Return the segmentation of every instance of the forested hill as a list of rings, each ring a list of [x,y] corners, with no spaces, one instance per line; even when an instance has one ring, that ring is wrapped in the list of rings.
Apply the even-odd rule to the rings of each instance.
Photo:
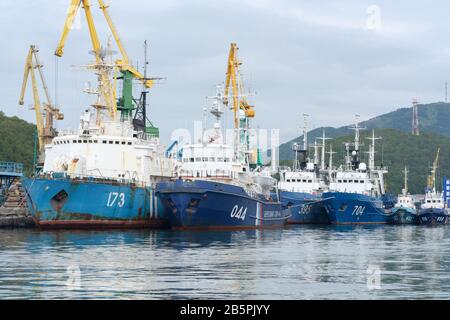
[[[437,102],[439,103],[426,104],[418,105],[419,117],[420,121],[419,125],[421,133],[436,133],[434,134],[445,136],[450,138],[450,103]],[[362,126],[366,127],[369,131],[373,128],[377,129],[388,128],[394,129],[408,133],[411,133],[412,113],[412,108],[401,108],[392,112],[381,115],[363,122]],[[324,128],[326,135],[333,138],[352,134],[352,131],[347,128],[352,124],[348,123],[350,125],[337,128],[328,127],[311,130],[308,134],[309,143],[313,143],[315,138],[321,136]],[[297,138],[281,145],[280,148],[280,160],[291,159],[291,149],[292,143],[301,141],[304,138],[301,136]]]
[[[389,172],[386,176],[387,187],[390,192],[397,194],[401,192],[404,182],[403,170],[405,166],[409,169],[409,189],[411,193],[423,193],[426,186],[427,176],[430,172],[430,167],[435,158],[438,147],[440,147],[440,167],[438,171],[440,183],[441,177],[445,175],[450,176],[450,138],[430,133],[424,133],[419,136],[414,136],[407,132],[391,129],[380,129],[375,131],[376,136],[383,138],[376,141],[376,166],[388,166]],[[329,141],[333,146],[333,151],[337,152],[334,156],[333,161],[335,165],[343,163],[345,154],[344,142],[353,141],[353,135],[339,137]],[[364,151],[368,151],[370,141],[366,138],[371,135],[371,131],[367,130],[361,133],[362,151],[362,160],[367,163],[368,156]],[[293,161],[287,160],[281,162],[286,165],[290,165]]]
[[[34,135],[36,131],[36,126],[16,117],[6,117],[3,112],[0,111],[0,161],[6,161],[19,162],[24,164],[27,171],[31,170],[33,165],[34,149]]]

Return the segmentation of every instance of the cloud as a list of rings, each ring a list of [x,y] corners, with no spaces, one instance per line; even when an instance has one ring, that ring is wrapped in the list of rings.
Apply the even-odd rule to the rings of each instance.
[[[337,1],[252,0],[208,1],[204,0],[126,1],[110,0],[110,11],[124,43],[135,64],[143,65],[143,40],[148,39],[150,46],[150,74],[167,78],[151,89],[150,108],[152,121],[160,127],[163,140],[167,143],[172,131],[181,127],[192,129],[193,121],[201,118],[206,96],[215,94],[215,85],[224,81],[229,42],[238,42],[247,87],[258,93],[252,98],[257,114],[254,123],[262,128],[281,128],[281,137],[284,141],[298,134],[302,113],[307,112],[316,126],[325,125],[339,126],[351,122],[355,113],[360,113],[363,119],[409,104],[412,97],[417,97],[424,102],[442,100],[444,95],[444,83],[449,74],[450,48],[446,41],[449,25],[445,12],[450,12],[450,4],[443,0],[434,1],[432,6],[422,1]],[[0,92],[3,98],[0,109],[10,115],[17,115],[31,121],[34,113],[17,105],[25,57],[29,44],[39,44],[51,92],[55,92],[55,69],[58,65],[58,100],[67,118],[57,126],[61,128],[77,126],[80,113],[92,102],[92,98],[81,92],[87,81],[95,82],[95,78],[87,72],[76,70],[71,66],[86,64],[93,57],[89,55],[90,41],[84,17],[80,15],[80,29],[72,30],[67,41],[64,57],[56,63],[53,54],[62,29],[69,1],[27,0],[3,0],[0,5],[0,24],[4,32],[1,65]],[[101,39],[105,42],[109,35],[96,1],[92,0],[92,8]],[[376,30],[367,29],[368,9],[373,4],[379,8],[381,28]],[[27,94],[26,104],[32,104],[31,95]]]

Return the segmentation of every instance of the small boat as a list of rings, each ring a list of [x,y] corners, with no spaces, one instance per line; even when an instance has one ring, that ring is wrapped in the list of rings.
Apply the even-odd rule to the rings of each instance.
[[[448,223],[448,217],[449,215],[445,207],[442,193],[431,190],[426,193],[424,201],[421,206],[418,217],[420,224],[427,225],[444,225]]]
[[[412,196],[408,193],[407,178],[408,169],[405,166],[404,174],[405,172],[405,185],[402,194],[398,196],[398,199],[392,210],[392,213],[389,222],[392,224],[418,224],[418,219],[417,210]]]
[[[445,207],[443,193],[436,190],[436,175],[438,164],[439,157],[439,153],[440,149],[438,149],[435,161],[434,161],[431,173],[428,178],[428,187],[426,191],[425,198],[420,208],[418,217],[420,224],[427,225],[444,225],[448,223],[448,217],[449,215]]]

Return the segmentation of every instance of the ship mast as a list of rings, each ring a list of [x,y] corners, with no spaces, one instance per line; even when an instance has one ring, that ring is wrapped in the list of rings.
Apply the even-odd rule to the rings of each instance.
[[[322,141],[321,146],[321,169],[322,171],[325,170],[325,162],[326,144],[326,140],[328,140],[331,138],[326,137],[325,133],[325,129],[323,129],[323,132],[322,137],[318,138],[318,139]]]
[[[372,137],[366,138],[372,141],[371,142],[369,149],[369,170],[375,170],[375,152],[376,154],[375,147],[375,141],[381,139],[381,137],[375,137],[374,129],[372,129]]]
[[[303,114],[304,121],[303,132],[303,150],[307,151],[308,149],[308,119],[309,115],[307,114]]]

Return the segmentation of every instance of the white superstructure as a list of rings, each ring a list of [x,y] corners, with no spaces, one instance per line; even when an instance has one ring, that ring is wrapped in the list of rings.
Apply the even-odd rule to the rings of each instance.
[[[58,136],[53,139],[52,143],[45,146],[45,159],[42,174],[63,173],[71,177],[91,177],[124,181],[131,181],[147,185],[157,181],[162,177],[169,178],[173,176],[175,164],[174,160],[165,157],[163,148],[159,143],[159,138],[153,137],[144,137],[133,129],[131,121],[102,121],[98,126],[91,112],[86,110],[81,119],[79,128],[77,132],[60,132]]]
[[[428,190],[425,195],[425,199],[421,205],[421,209],[432,209],[430,208],[439,209],[443,209],[445,208],[443,195],[442,193],[435,190]]]
[[[221,125],[221,118],[223,114],[223,99],[222,88],[218,85],[216,96],[212,97],[213,103],[210,112],[216,117],[212,132],[207,136],[203,136],[202,142],[194,143],[190,143],[182,145],[182,153],[181,162],[176,171],[177,177],[183,179],[209,180],[228,183],[242,186],[250,192],[262,193],[268,196],[271,189],[277,181],[270,176],[270,171],[251,171],[249,164],[237,153],[235,148],[224,141]],[[241,116],[246,116],[242,112]]]
[[[314,195],[318,195],[326,189],[326,185],[323,179],[323,171],[325,168],[325,142],[327,138],[325,138],[325,132],[322,138],[322,145],[320,145],[322,151],[321,160],[321,166],[319,170],[318,151],[318,146],[316,142],[314,145],[314,160],[312,161],[308,157],[308,142],[307,138],[308,134],[308,128],[307,119],[308,115],[304,114],[303,143],[301,147],[297,142],[293,144],[292,148],[295,154],[293,170],[289,169],[280,169],[280,180],[278,184],[278,188],[285,191],[303,193],[308,193]],[[299,153],[302,159],[298,159]]]
[[[408,182],[407,184],[408,178],[408,171],[406,167],[405,166],[404,175],[404,189],[402,190],[402,194],[398,195],[397,202],[395,205],[396,208],[405,208],[416,209],[412,195],[408,192]]]
[[[384,174],[388,172],[386,167],[382,168],[375,167],[375,141],[380,138],[375,137],[374,130],[372,132],[371,143],[368,154],[369,154],[369,167],[364,162],[360,162],[360,152],[359,131],[364,128],[360,128],[357,115],[357,120],[354,126],[349,129],[355,130],[355,139],[353,143],[346,143],[346,162],[345,166],[334,170],[329,170],[330,182],[329,187],[330,191],[362,194],[364,195],[378,197],[385,194],[384,181]]]

